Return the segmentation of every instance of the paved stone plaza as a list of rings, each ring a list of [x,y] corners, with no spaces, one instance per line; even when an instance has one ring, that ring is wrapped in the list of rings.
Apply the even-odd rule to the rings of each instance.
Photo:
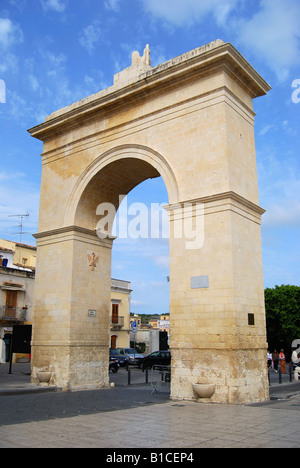
[[[150,385],[136,384],[129,387],[120,385],[112,389],[94,391],[45,393],[31,386],[25,367],[14,367],[12,377],[6,374],[7,366],[0,366],[0,436],[0,448],[57,448],[150,448],[155,449],[169,448],[184,449],[233,447],[266,448],[297,448],[299,444],[300,412],[300,383],[289,384],[286,375],[282,385],[277,384],[277,375],[272,374],[271,393],[273,400],[265,404],[245,406],[210,404],[199,404],[194,402],[170,401],[168,393],[152,394]],[[7,393],[1,392],[5,387]]]

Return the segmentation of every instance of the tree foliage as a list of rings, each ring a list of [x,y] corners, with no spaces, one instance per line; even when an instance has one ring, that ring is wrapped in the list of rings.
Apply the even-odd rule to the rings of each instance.
[[[265,289],[266,320],[267,322],[267,336],[270,349],[283,347],[286,349],[290,347],[293,340],[300,339],[300,286],[284,285]]]

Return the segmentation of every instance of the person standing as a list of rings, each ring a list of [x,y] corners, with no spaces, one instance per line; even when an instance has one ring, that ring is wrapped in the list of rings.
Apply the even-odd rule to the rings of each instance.
[[[6,345],[4,339],[3,341],[3,336],[0,335],[0,364],[6,363]]]
[[[267,357],[267,361],[268,369],[271,369],[272,367],[272,354],[268,348]]]
[[[274,368],[275,372],[278,372],[279,356],[279,355],[276,349],[274,349],[274,352],[272,354],[272,359],[274,364]]]
[[[294,372],[294,376],[295,380],[299,380],[300,379],[299,375],[299,371],[297,374],[296,370],[297,368],[297,371],[300,366],[300,354],[299,352],[300,348],[298,348],[292,347],[292,355],[290,367],[291,372]]]
[[[294,367],[298,367],[300,362],[300,356],[299,349],[295,348],[292,348],[293,351],[292,356],[292,362],[294,366]]]
[[[282,374],[286,374],[286,358],[284,352],[283,348],[282,350],[281,348],[279,355],[279,360],[281,368]]]

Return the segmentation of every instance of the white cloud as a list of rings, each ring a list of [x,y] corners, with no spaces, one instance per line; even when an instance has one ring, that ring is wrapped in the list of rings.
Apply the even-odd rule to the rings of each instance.
[[[258,166],[258,172],[259,180],[261,205],[267,210],[263,216],[262,223],[263,227],[280,228],[300,228],[300,170],[298,162],[296,158],[288,157],[278,159],[276,156],[276,150],[270,148],[268,155],[267,148],[263,149],[266,153],[263,159],[259,157]]]
[[[53,53],[49,51],[47,51],[44,55],[47,60],[48,60],[50,64],[56,68],[57,68],[67,61],[67,59],[65,55],[61,53],[61,54],[58,55]]]
[[[279,79],[283,81],[287,79],[291,68],[300,64],[300,28],[299,24],[300,12],[300,2],[292,0],[260,0],[255,2],[255,13],[249,8],[244,0],[172,0],[143,0],[144,8],[156,18],[178,26],[184,27],[202,23],[206,20],[208,16],[213,17],[218,26],[231,36],[234,43],[241,44],[265,63],[276,73]]]
[[[140,300],[131,299],[131,301],[130,301],[132,306],[140,307],[144,306],[148,306],[149,304],[150,303]]]
[[[300,202],[296,200],[283,200],[277,204],[271,204],[263,218],[262,225],[266,227],[279,228],[300,228]]]
[[[95,71],[96,76],[85,75],[84,79],[84,83],[86,87],[87,91],[86,90],[87,95],[89,95],[99,91],[100,90],[110,87],[110,83],[105,81],[104,77],[104,73],[100,70]]]
[[[16,9],[21,12],[25,11],[24,10],[27,6],[27,0],[9,0],[10,5],[11,5]]]
[[[3,53],[1,58],[0,59],[0,73],[2,74],[8,71],[9,70],[13,72],[13,73],[17,73],[19,69],[18,65],[18,61],[17,57],[13,54],[6,51],[7,52]]]
[[[116,12],[120,10],[119,9],[120,0],[106,0],[104,3],[106,9],[110,9]]]
[[[12,118],[17,122],[21,122],[27,116],[30,111],[30,106],[23,96],[20,96],[17,92],[13,91],[11,91],[8,89],[7,93],[6,116]]]
[[[0,180],[1,182],[7,180],[12,181],[10,182],[14,181],[18,180],[18,179],[26,177],[24,173],[19,172],[13,173],[9,173],[5,171],[1,171],[3,172],[0,172]]]
[[[266,126],[265,124],[261,130],[260,130],[259,134],[260,136],[264,136],[267,133],[273,128],[274,128],[274,125],[272,124],[269,125],[268,123]]]
[[[0,47],[5,51],[11,47],[13,45],[17,43],[23,42],[23,35],[22,31],[19,26],[19,25],[13,23],[10,19],[6,18],[0,18]]]
[[[254,52],[256,56],[260,56],[277,75],[282,82],[288,77],[290,68],[300,63],[300,28],[299,24],[300,12],[300,3],[292,0],[261,0],[261,9],[250,19],[242,19],[235,23],[238,34],[238,40]]]
[[[35,76],[30,74],[28,77],[28,78],[30,85],[31,89],[35,92],[39,89],[39,84],[38,80]]]
[[[84,29],[80,38],[79,41],[82,46],[87,49],[90,54],[92,54],[95,48],[101,37],[101,30],[99,24],[95,23],[88,26]]]
[[[157,255],[153,257],[153,260],[155,264],[156,264],[160,267],[167,268],[169,268],[169,255]]]
[[[182,26],[188,24],[192,24],[196,22],[201,22],[208,14],[212,14],[218,23],[219,24],[224,24],[232,10],[242,1],[240,0],[184,0],[172,0],[172,3],[168,0],[143,0],[145,9],[156,17],[165,19],[165,20],[178,26]]]
[[[18,60],[16,56],[12,53],[11,48],[16,44],[23,42],[24,38],[23,33],[18,24],[13,23],[10,19],[6,18],[0,18],[0,73],[3,74],[8,71],[11,71],[15,74],[18,70]]]
[[[51,10],[59,13],[63,13],[65,11],[67,4],[67,2],[63,0],[40,0],[42,6],[44,10],[44,11]]]

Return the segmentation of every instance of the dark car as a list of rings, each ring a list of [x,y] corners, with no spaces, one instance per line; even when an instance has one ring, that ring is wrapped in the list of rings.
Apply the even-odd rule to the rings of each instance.
[[[109,365],[109,371],[113,373],[117,373],[119,368],[119,364],[117,360],[113,359],[110,358]]]
[[[118,361],[119,365],[122,367],[126,367],[129,363],[129,359],[127,356],[123,355],[121,355],[119,351],[116,349],[110,349],[109,351],[110,355],[110,359],[114,359]]]
[[[143,362],[144,356],[140,354],[132,348],[117,348],[117,350],[120,354],[129,358],[129,364],[138,365],[136,366],[140,367],[142,360]]]
[[[171,352],[169,351],[156,351],[151,354],[143,359],[142,365],[142,369],[144,370],[146,369],[150,369],[155,365],[170,366],[171,362]]]

